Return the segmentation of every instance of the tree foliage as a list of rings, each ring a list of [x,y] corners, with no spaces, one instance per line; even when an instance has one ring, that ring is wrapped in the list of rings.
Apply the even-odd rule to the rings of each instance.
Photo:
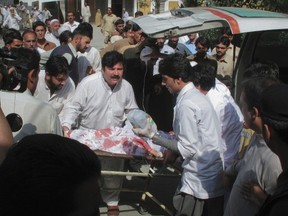
[[[288,1],[286,0],[185,0],[184,3],[186,7],[207,6],[226,6],[243,7],[257,9],[272,11],[280,12],[284,13],[288,13]]]

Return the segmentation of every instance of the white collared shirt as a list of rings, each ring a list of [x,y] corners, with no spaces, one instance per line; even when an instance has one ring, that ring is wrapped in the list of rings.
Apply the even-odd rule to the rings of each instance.
[[[67,26],[70,30],[72,32],[78,27],[80,23],[76,21],[74,21],[73,24],[68,23],[70,22],[66,22],[62,25],[64,26]]]
[[[50,90],[45,81],[45,70],[41,70],[39,74],[39,78],[36,90],[35,91],[34,96],[39,99],[45,102],[48,102],[56,111],[59,117],[61,122],[63,117],[64,111],[63,109],[64,105],[69,103],[72,99],[75,93],[75,85],[72,79],[69,76],[65,84],[62,88],[62,89],[55,91],[51,96],[51,94]]]
[[[59,46],[60,46],[60,42],[59,39],[54,36],[54,34],[50,33],[52,32],[46,31],[45,38],[47,40],[51,42],[55,43],[56,47]]]
[[[239,148],[240,144],[241,134],[243,127],[243,117],[238,106],[235,102],[230,93],[227,87],[222,83],[216,79],[216,83],[215,87],[211,89],[206,95],[210,100],[213,106],[219,120],[221,129],[221,142],[224,153],[224,167],[230,166],[238,157]]]
[[[21,18],[16,12],[14,17],[10,15],[8,15],[8,17],[6,19],[5,18],[3,23],[2,26],[6,26],[7,24],[8,28],[12,28],[18,30],[20,29],[19,24],[19,20],[20,22],[22,18]]]
[[[183,169],[180,191],[200,199],[215,198],[224,194],[222,183],[223,162],[222,160],[223,156],[220,141],[220,128],[216,114],[208,98],[195,88],[193,84],[189,82],[179,93],[174,111],[174,115],[173,128],[178,140],[177,145],[179,151],[184,160],[182,165]]]
[[[132,87],[126,80],[122,79],[112,90],[105,81],[101,72],[87,76],[77,86],[75,94],[71,103],[66,106],[62,125],[69,128],[76,123],[76,119],[80,116],[79,123],[81,129],[99,129],[108,128],[114,126],[122,127],[122,125],[126,119],[125,113],[127,113],[133,109],[138,109],[135,99]]]
[[[95,72],[100,71],[101,71],[102,67],[101,60],[100,52],[94,47],[90,46],[85,50],[84,54],[78,51],[77,53],[78,57],[78,64],[79,80],[81,80],[86,76],[88,75],[86,73],[88,65],[89,66],[91,66]]]
[[[17,132],[13,132],[14,141],[16,142],[28,135],[38,134],[43,133],[50,133],[55,134],[62,135],[62,130],[60,122],[57,114],[55,110],[48,104],[32,96],[31,92],[27,89],[24,93],[15,92],[11,92],[0,91],[1,107],[6,117],[9,113],[16,113],[21,116],[23,121],[23,125],[21,129]]]

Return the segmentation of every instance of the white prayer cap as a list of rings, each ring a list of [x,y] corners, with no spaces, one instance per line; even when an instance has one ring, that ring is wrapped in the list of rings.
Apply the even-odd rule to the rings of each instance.
[[[50,25],[51,25],[55,22],[56,22],[60,23],[58,19],[53,19],[50,21]]]

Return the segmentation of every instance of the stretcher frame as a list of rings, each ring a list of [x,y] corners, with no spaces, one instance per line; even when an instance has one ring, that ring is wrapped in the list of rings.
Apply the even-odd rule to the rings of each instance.
[[[101,173],[103,175],[128,176],[146,177],[144,188],[141,190],[129,189],[125,188],[117,189],[123,192],[133,192],[142,193],[138,211],[141,215],[142,214],[147,211],[146,210],[145,206],[146,198],[148,197],[170,216],[172,216],[173,212],[154,196],[148,191],[152,178],[157,177],[180,177],[181,175],[181,171],[176,167],[172,165],[166,165],[168,170],[175,173],[170,174],[166,173],[156,173],[153,169],[155,162],[160,162],[164,160],[163,158],[157,158],[152,156],[146,155],[148,156],[144,157],[147,162],[148,160],[150,167],[148,171],[149,172],[134,172],[122,171],[102,170]],[[132,160],[143,159],[143,156],[134,156],[130,155],[120,154],[111,153],[99,150],[95,150],[94,152],[100,157],[106,157],[123,159],[128,160]],[[110,190],[108,189],[102,188],[102,190]]]

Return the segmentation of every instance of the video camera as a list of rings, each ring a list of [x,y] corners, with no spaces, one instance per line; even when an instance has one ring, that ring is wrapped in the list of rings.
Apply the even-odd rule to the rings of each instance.
[[[11,51],[5,48],[1,48],[3,49],[0,49],[0,88],[1,90],[14,91],[16,87],[20,84],[19,88],[17,88],[18,93],[19,92],[23,92],[26,90],[27,84],[27,72],[28,72],[27,68],[22,66],[17,63],[17,53],[16,49]]]

